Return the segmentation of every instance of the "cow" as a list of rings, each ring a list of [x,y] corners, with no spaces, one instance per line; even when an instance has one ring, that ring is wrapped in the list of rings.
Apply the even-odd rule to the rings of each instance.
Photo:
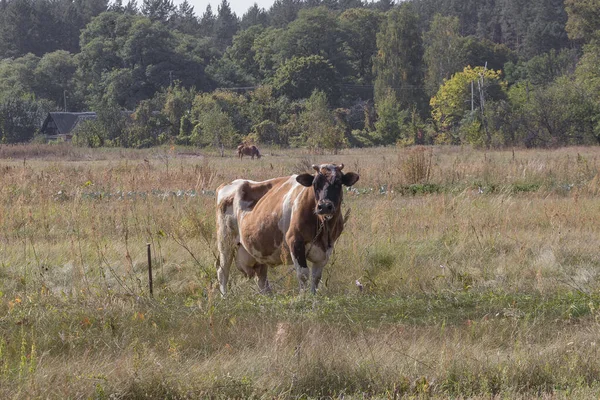
[[[246,155],[251,156],[251,159],[254,159],[255,155],[259,160],[261,157],[261,155],[258,149],[255,145],[248,145],[242,144],[237,147],[238,155],[238,156],[241,160],[245,154]]]
[[[309,272],[307,261],[312,263],[310,291],[316,293],[323,269],[331,255],[336,241],[342,233],[344,223],[341,208],[343,194],[342,185],[351,186],[358,181],[359,175],[352,172],[342,173],[344,165],[322,164],[311,166],[316,171],[314,175],[307,173],[271,179],[261,182],[241,179],[220,186],[217,190],[217,241],[219,256],[216,265],[221,294],[226,295],[230,266],[235,255],[237,268],[250,278],[256,276],[260,292],[270,293],[271,289],[267,277],[267,267],[293,262],[301,291],[305,290]]]

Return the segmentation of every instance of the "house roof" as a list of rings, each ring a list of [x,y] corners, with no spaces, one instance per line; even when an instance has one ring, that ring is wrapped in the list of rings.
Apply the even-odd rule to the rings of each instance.
[[[81,112],[77,113],[71,112],[50,112],[46,118],[43,124],[41,129],[42,133],[46,133],[48,124],[53,121],[57,128],[58,134],[68,134],[76,127],[78,123],[84,120],[94,120],[97,118],[97,114],[94,112]]]

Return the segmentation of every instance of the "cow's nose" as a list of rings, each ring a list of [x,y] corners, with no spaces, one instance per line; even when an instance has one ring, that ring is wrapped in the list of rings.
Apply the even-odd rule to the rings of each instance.
[[[318,206],[318,212],[322,214],[325,214],[332,213],[333,209],[333,204],[328,202],[324,203],[319,203]]]

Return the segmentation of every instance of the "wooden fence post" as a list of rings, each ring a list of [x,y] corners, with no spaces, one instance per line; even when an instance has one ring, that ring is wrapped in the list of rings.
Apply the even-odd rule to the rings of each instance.
[[[153,297],[153,276],[152,271],[151,250],[151,244],[147,242],[147,248],[148,268],[149,284],[150,296]]]

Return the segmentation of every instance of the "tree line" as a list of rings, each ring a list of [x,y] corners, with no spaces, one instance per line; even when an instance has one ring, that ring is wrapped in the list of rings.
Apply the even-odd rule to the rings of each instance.
[[[277,0],[267,11],[254,4],[239,18],[223,0],[214,12],[210,5],[198,16],[187,0],[177,6],[171,0],[109,1],[105,0],[0,0],[0,141],[10,143],[32,140],[47,111],[96,111],[99,119],[78,125],[73,142],[80,145],[142,147],[173,143],[230,148],[241,141],[280,146],[293,146],[337,150],[344,147],[401,144],[468,144],[484,146],[551,146],[600,143],[600,72],[597,61],[600,56],[600,0],[409,0],[395,4],[392,0]]]

